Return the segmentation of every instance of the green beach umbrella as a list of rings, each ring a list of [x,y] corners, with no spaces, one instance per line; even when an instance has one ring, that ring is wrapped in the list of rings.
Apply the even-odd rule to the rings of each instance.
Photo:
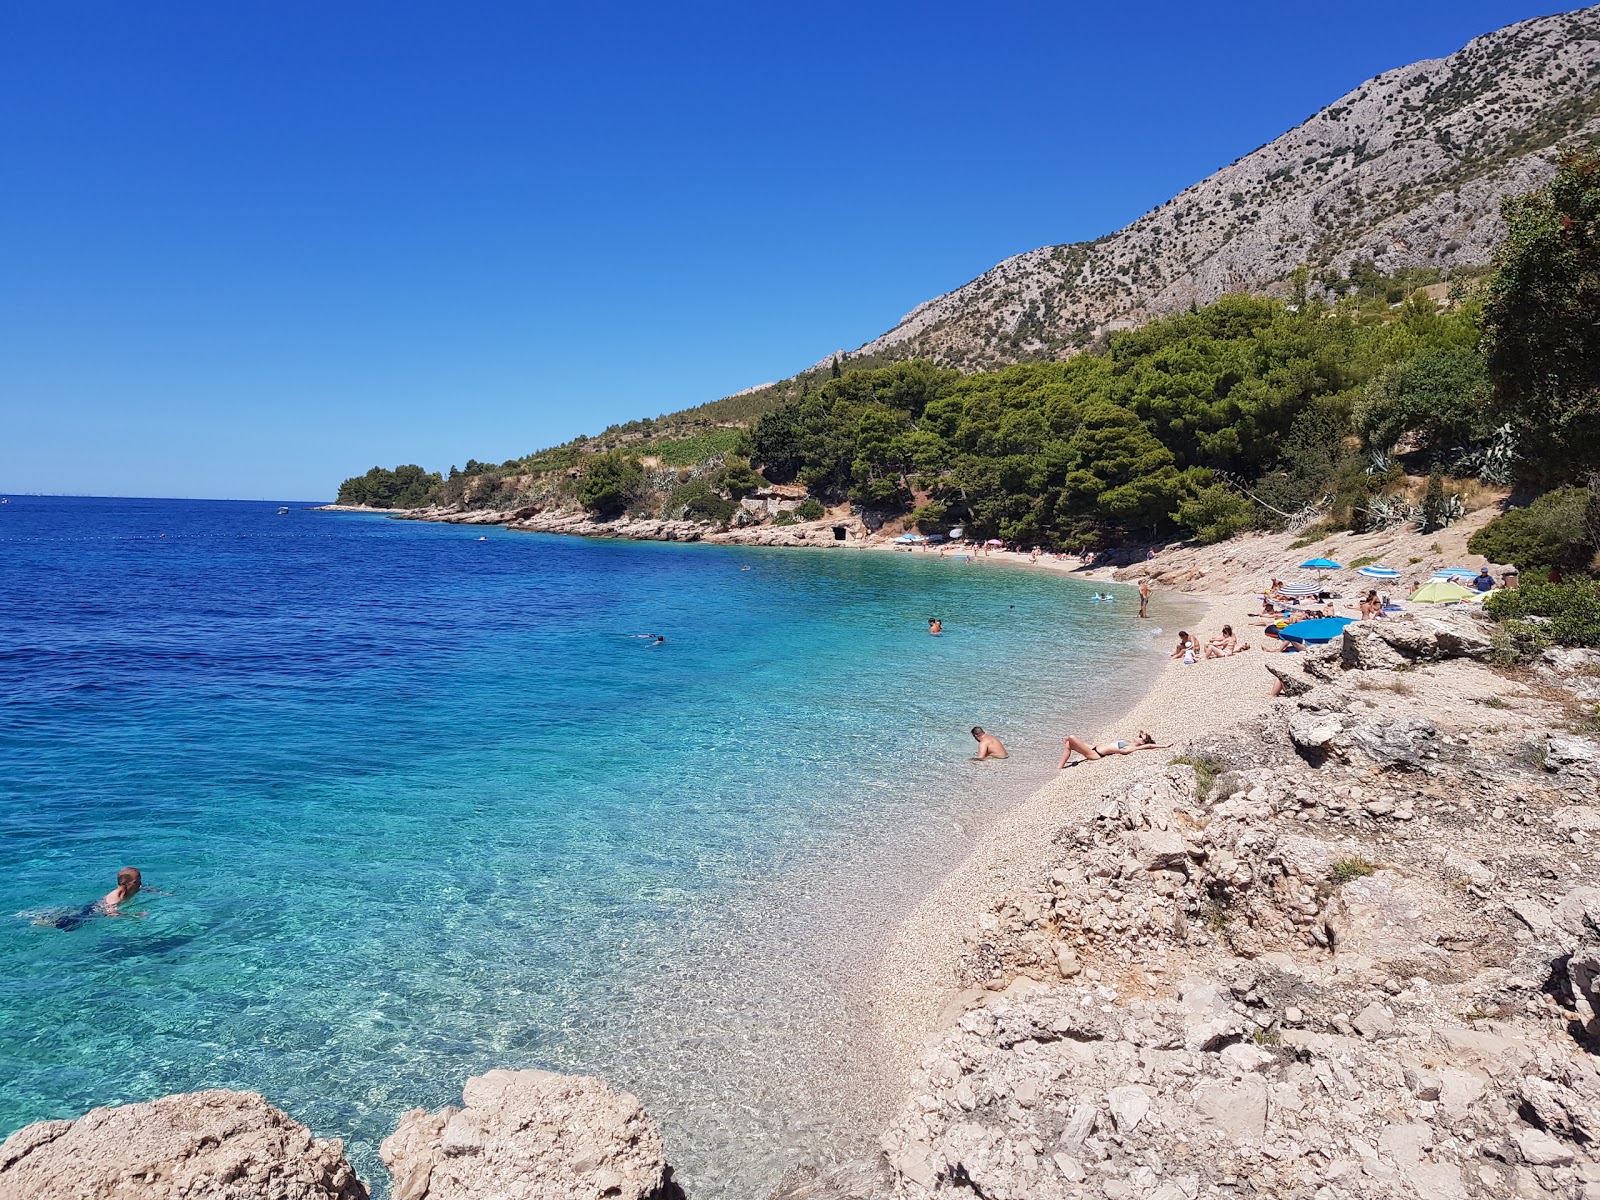
[[[1474,598],[1477,593],[1454,582],[1435,580],[1422,585],[1407,598],[1411,601],[1421,603],[1443,603],[1459,601]]]

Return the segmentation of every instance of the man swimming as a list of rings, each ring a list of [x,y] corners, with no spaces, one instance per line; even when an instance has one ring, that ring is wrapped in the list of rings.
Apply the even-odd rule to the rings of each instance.
[[[939,636],[942,632],[942,621],[937,618],[929,618],[928,621],[930,635]]]
[[[972,736],[979,742],[979,750],[976,757],[979,761],[989,758],[1006,759],[1008,755],[1006,748],[1000,740],[995,736],[986,732],[982,727],[973,727],[971,731]]]
[[[137,868],[125,867],[119,870],[117,877],[117,886],[99,900],[86,905],[77,913],[61,917],[52,922],[56,928],[64,930],[77,929],[93,916],[121,916],[120,905],[132,899],[142,888],[142,876]]]
[[[1141,750],[1170,748],[1171,744],[1156,744],[1149,733],[1141,729],[1132,743],[1120,740],[1095,746],[1070,734],[1062,740],[1066,746],[1057,769],[1078,765],[1070,760],[1074,752],[1083,756],[1079,761],[1092,761],[1115,755],[1128,755]]]

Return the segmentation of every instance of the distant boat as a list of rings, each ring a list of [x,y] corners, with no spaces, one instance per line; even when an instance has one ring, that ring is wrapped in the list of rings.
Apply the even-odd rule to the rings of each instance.
[[[290,511],[289,507],[283,506],[278,509],[278,515],[287,515]]]

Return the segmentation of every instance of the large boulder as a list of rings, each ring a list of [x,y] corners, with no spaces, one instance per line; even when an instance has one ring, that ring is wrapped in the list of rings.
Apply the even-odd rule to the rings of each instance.
[[[314,1139],[309,1130],[253,1092],[211,1090],[163,1097],[154,1101],[91,1110],[79,1119],[38,1122],[17,1131],[0,1146],[0,1195],[7,1200],[180,1200],[367,1200],[368,1192],[345,1159],[340,1139]]]
[[[1358,626],[1346,627],[1347,640],[1351,629],[1357,629],[1354,646],[1347,642],[1344,651],[1346,665],[1356,665],[1364,653],[1372,657],[1368,666],[1395,665],[1378,661],[1394,654],[1407,661],[1465,658],[1485,660],[1493,650],[1490,627],[1481,616],[1467,609],[1442,609],[1428,614],[1407,613]],[[1389,648],[1386,653],[1367,643],[1369,634]]]
[[[1341,663],[1346,670],[1370,670],[1391,669],[1411,661],[1382,638],[1376,626],[1369,622],[1360,622],[1346,626],[1341,638]]]
[[[380,1153],[393,1178],[393,1200],[681,1200],[682,1191],[673,1181],[657,1127],[633,1095],[614,1091],[597,1078],[532,1070],[494,1071],[467,1080],[463,1090],[464,1108],[447,1107],[434,1114],[418,1108],[402,1115],[394,1133],[381,1144]]]

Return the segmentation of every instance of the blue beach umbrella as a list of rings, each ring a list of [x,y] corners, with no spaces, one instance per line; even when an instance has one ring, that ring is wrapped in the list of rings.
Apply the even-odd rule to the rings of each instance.
[[[1277,591],[1284,595],[1292,597],[1301,597],[1317,595],[1322,589],[1321,584],[1305,582],[1294,582],[1280,585]]]
[[[1357,573],[1368,578],[1379,580],[1394,580],[1400,578],[1401,574],[1398,570],[1380,565],[1369,565],[1357,569]]]
[[[1326,558],[1315,558],[1299,564],[1299,569],[1332,570],[1341,569],[1341,564]]]
[[[1479,573],[1476,569],[1459,567],[1437,569],[1430,578],[1437,580],[1452,579],[1456,578],[1475,579]]]
[[[1278,631],[1280,640],[1310,644],[1323,644],[1342,634],[1345,626],[1352,622],[1353,618],[1341,617],[1332,617],[1294,623]]]

